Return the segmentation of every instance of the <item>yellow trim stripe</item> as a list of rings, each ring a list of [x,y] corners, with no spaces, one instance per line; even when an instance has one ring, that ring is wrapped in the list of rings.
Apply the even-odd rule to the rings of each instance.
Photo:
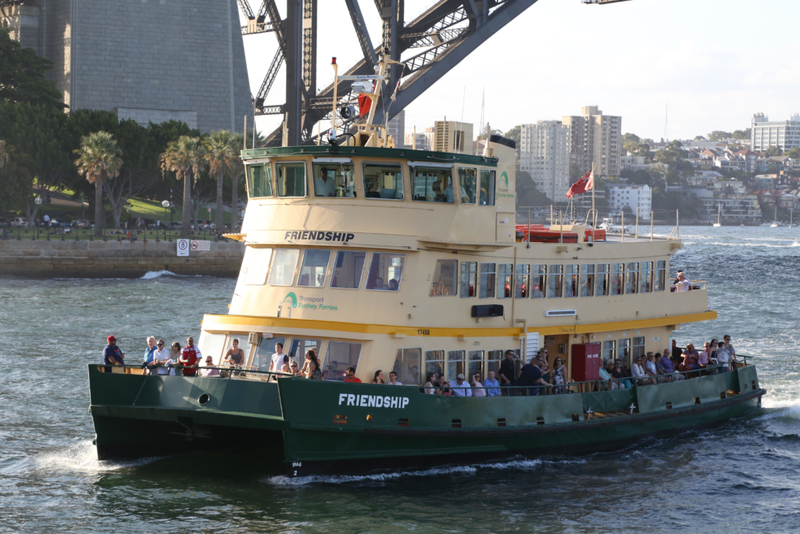
[[[523,328],[433,328],[351,323],[316,320],[228,315],[206,315],[203,322],[204,330],[218,330],[220,326],[234,325],[239,326],[255,326],[273,328],[286,328],[334,331],[378,335],[394,335],[428,337],[498,337],[523,336]],[[658,327],[717,319],[717,311],[706,312],[651,319],[599,323],[552,326],[528,326],[527,332],[537,332],[542,335],[581,334]]]

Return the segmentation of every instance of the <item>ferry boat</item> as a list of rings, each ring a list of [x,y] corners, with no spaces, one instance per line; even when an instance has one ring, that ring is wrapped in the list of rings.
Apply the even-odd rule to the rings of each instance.
[[[630,366],[635,357],[669,348],[671,334],[683,324],[714,319],[704,282],[693,281],[690,292],[670,292],[671,256],[683,246],[678,238],[607,236],[601,241],[583,224],[550,226],[548,239],[539,227],[520,232],[515,213],[515,142],[492,135],[483,156],[396,148],[384,129],[368,121],[336,143],[243,150],[249,199],[241,234],[230,235],[247,246],[228,313],[204,316],[198,346],[218,366],[236,338],[246,357],[242,368],[215,376],[147,375],[138,367],[90,365],[88,371],[98,458],[105,460],[212,450],[250,450],[253,458],[275,458],[290,477],[334,473],[357,474],[550,454],[576,454],[617,449],[647,436],[672,434],[690,427],[723,421],[757,408],[765,391],[759,384],[756,367],[742,358],[729,370],[646,386],[629,379],[630,388],[604,391],[597,374],[602,359],[617,359]],[[502,387],[502,395],[465,397],[425,393],[426,374],[443,374],[451,384],[459,374],[484,378],[490,370],[498,374],[505,353],[514,353],[515,373],[542,348],[546,348],[551,369],[557,357],[565,361],[567,383],[559,390],[543,386],[538,396],[528,387]],[[300,367],[309,348],[320,355],[322,381],[270,372],[270,362],[279,342]],[[370,383],[378,370],[395,373],[402,386]],[[350,366],[362,383],[343,381]]]

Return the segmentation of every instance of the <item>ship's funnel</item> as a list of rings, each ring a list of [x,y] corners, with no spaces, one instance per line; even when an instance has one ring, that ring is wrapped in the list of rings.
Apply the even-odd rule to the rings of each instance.
[[[498,227],[497,240],[502,241],[514,240],[514,230],[516,206],[515,198],[516,158],[516,145],[515,141],[496,135],[491,135],[484,151],[484,156],[498,158],[496,176],[496,203],[498,215]]]

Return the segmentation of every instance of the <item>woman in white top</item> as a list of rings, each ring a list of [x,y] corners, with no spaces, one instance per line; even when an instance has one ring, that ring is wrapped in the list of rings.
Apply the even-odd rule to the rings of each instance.
[[[481,381],[481,377],[479,373],[475,373],[473,376],[473,381],[471,382],[472,394],[473,397],[486,397],[486,389],[483,388]]]
[[[427,374],[426,381],[424,385],[424,394],[431,395],[435,394],[435,388],[436,374],[431,372]]]
[[[633,377],[637,379],[637,381],[645,385],[649,385],[654,383],[653,380],[649,378],[642,365],[642,357],[637,357],[631,368],[631,372]]]

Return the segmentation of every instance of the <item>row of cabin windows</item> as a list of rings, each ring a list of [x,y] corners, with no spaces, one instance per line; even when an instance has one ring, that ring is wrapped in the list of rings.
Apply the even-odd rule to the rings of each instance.
[[[470,205],[495,206],[496,171],[474,167],[460,167],[455,178],[452,165],[434,166],[430,164],[415,164],[411,161],[408,166],[410,174],[410,195],[413,201],[435,202]],[[307,197],[306,162],[275,162],[275,182],[271,163],[253,164],[247,166],[247,184],[250,198],[289,197]],[[356,198],[360,195],[355,165],[349,161],[312,161],[312,184],[314,197],[345,198]],[[361,166],[360,194],[367,199],[406,200],[406,183],[402,164],[376,163],[363,162]]]
[[[368,253],[363,251],[337,251],[332,265],[331,263],[332,251],[327,249],[305,249],[300,262],[300,249],[281,248],[277,249],[247,247],[243,264],[243,278],[246,285],[264,285],[269,279],[269,286],[325,287],[326,283],[333,288],[360,289]],[[365,287],[369,290],[397,291],[401,285],[405,254],[374,252],[367,271]]]
[[[603,361],[610,359],[617,359],[624,362],[627,367],[630,367],[632,363],[636,358],[645,356],[645,336],[640,337],[626,338],[615,340],[609,340],[603,341],[602,350]]]
[[[454,382],[459,374],[464,374],[468,382],[472,382],[472,377],[476,374],[480,375],[482,381],[486,377],[489,371],[494,371],[497,378],[505,350],[474,350],[470,351],[460,350],[425,350],[423,359],[423,348],[407,348],[398,350],[393,368],[398,377],[398,381],[405,385],[423,385],[429,373],[434,373],[438,376],[444,374],[447,382]],[[520,354],[519,349],[508,349],[513,351],[518,358]],[[419,372],[424,368],[424,373]]]
[[[458,260],[437,260],[429,296],[454,296],[460,294],[461,298],[561,298],[603,296],[642,293],[666,290],[666,260],[601,264],[569,264],[565,265],[529,264],[518,264],[506,263],[483,263],[462,261],[459,269]]]

